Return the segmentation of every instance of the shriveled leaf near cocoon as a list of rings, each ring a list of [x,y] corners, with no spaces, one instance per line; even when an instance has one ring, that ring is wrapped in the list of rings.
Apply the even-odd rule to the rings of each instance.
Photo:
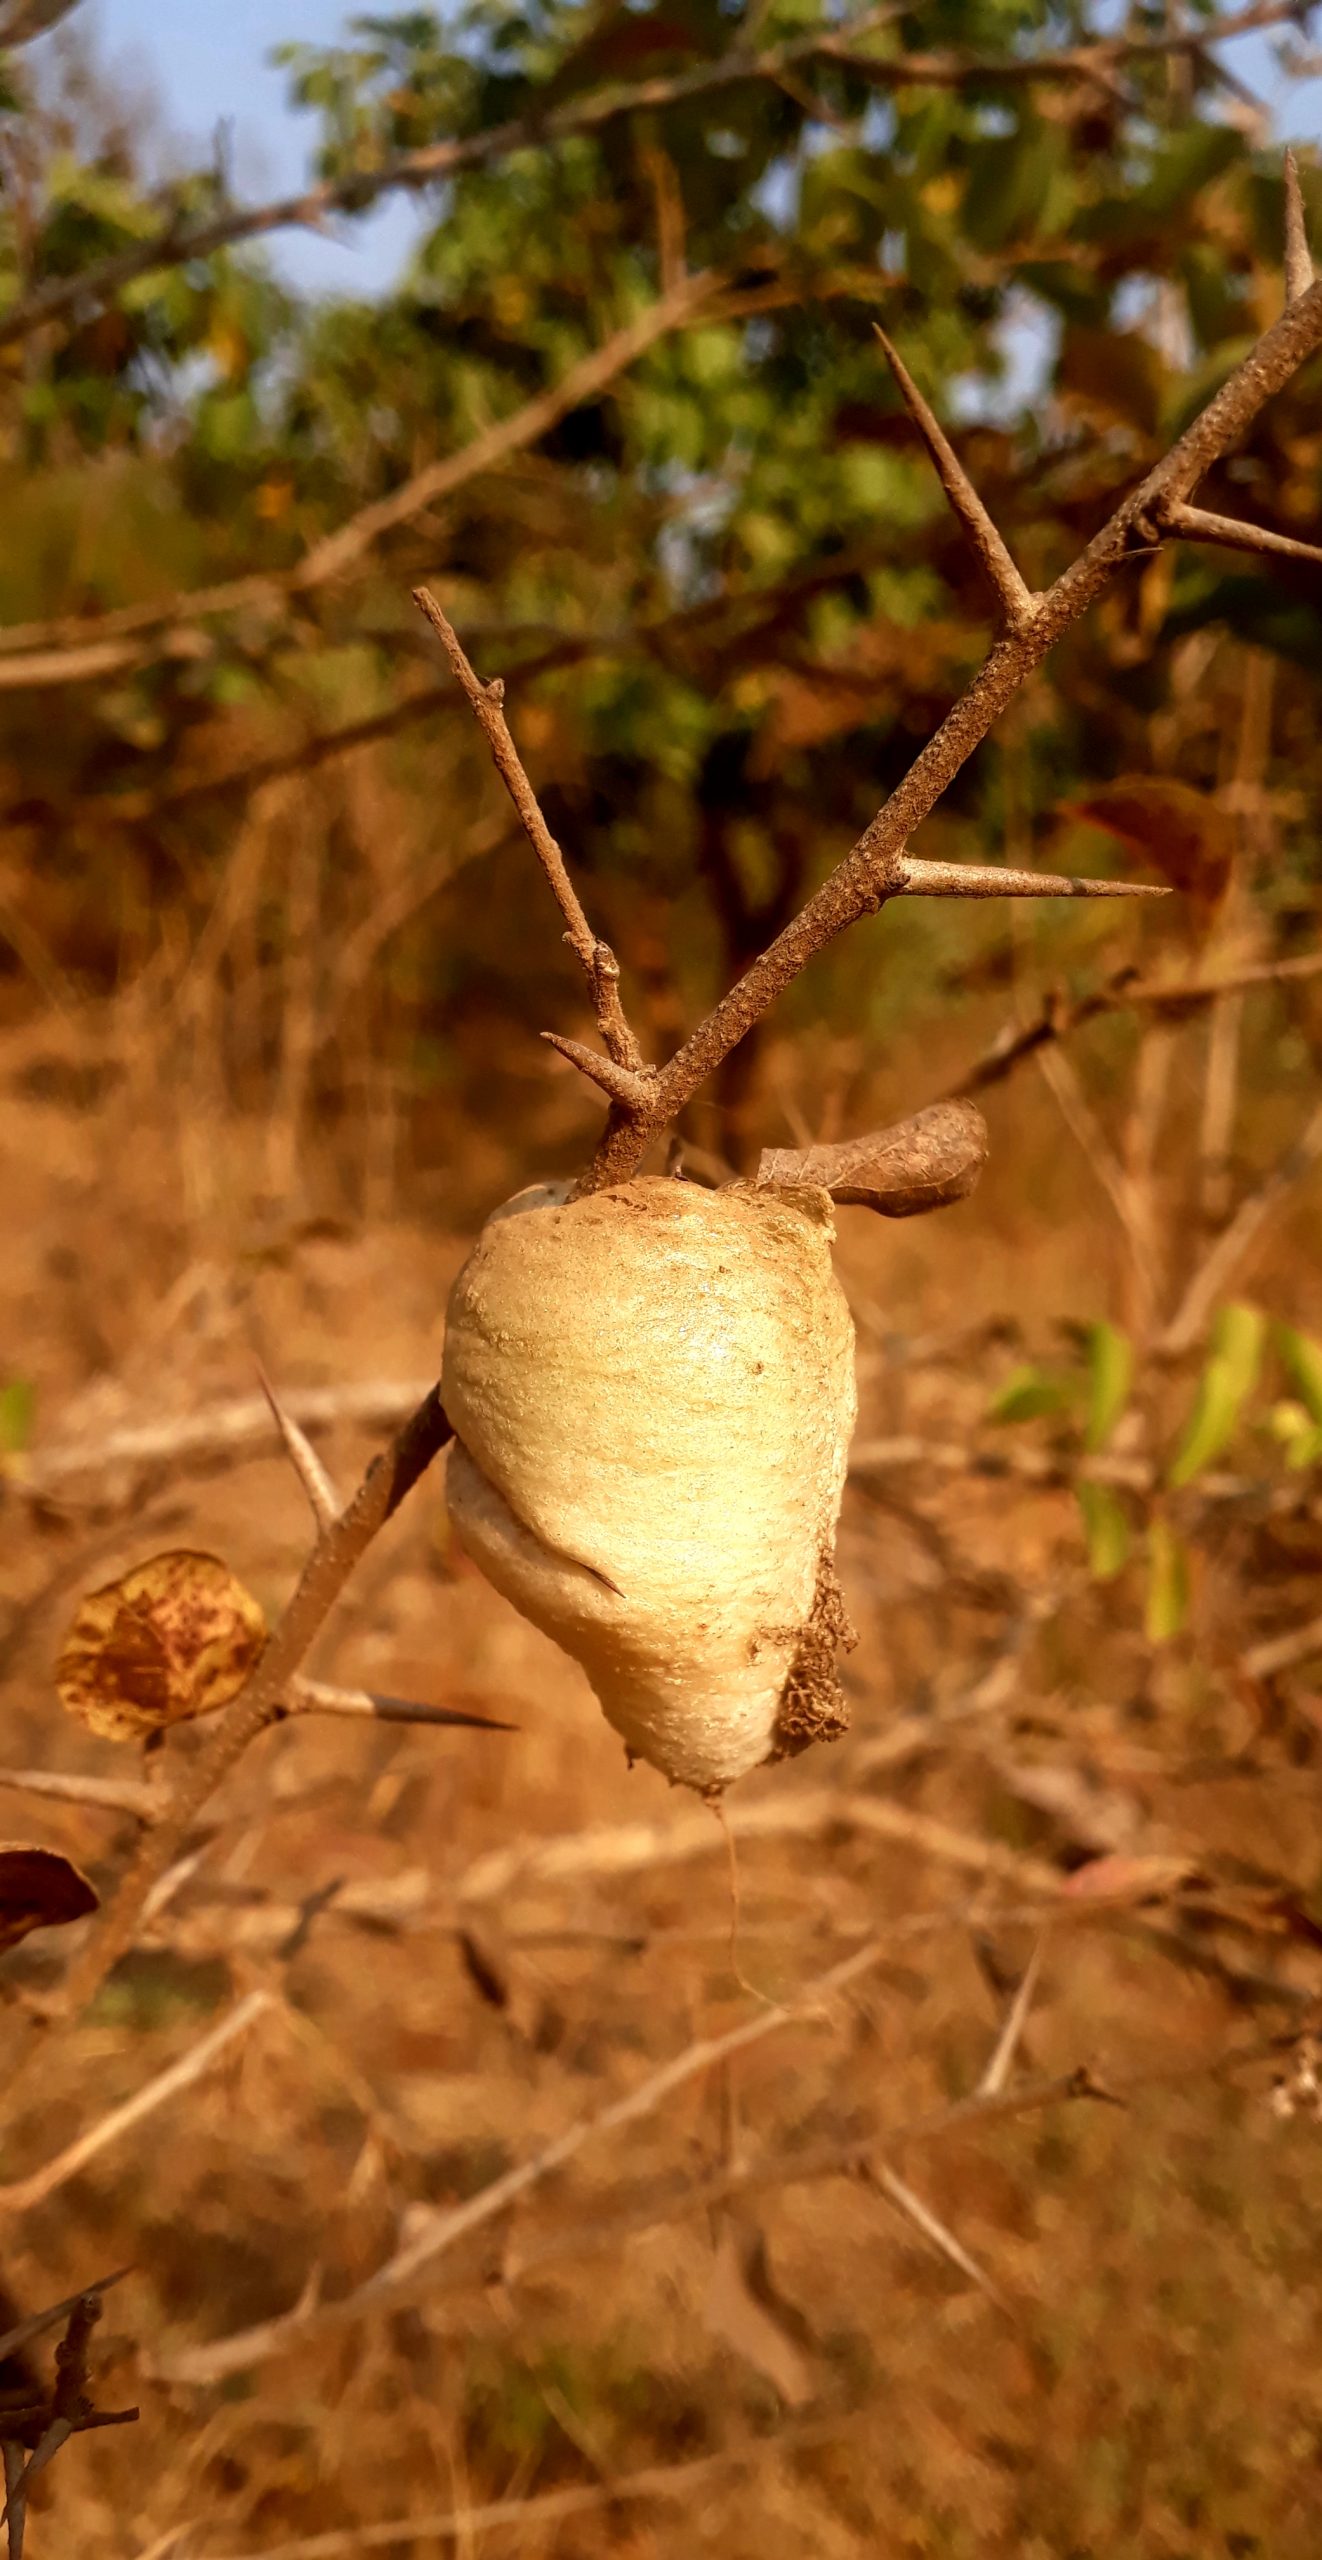
[[[265,1644],[266,1624],[257,1602],[222,1560],[203,1552],[167,1550],[86,1597],[77,1611],[56,1668],[57,1687],[64,1707],[94,1732],[112,1739],[140,1738],[224,1705],[242,1686]]]
[[[675,1780],[709,1791],[843,1723],[834,1658],[847,1633],[832,1553],[855,1409],[852,1321],[831,1264],[831,1205],[823,1192],[736,1185],[715,1194],[670,1178],[643,1177],[571,1202],[557,1186],[523,1193],[490,1219],[451,1293],[441,1393],[457,1437],[449,1465],[449,1507],[459,1538],[498,1589],[584,1665],[608,1718],[630,1749]]]
[[[43,1846],[23,1843],[0,1845],[0,1953],[13,1946],[38,1928],[67,1924],[98,1909],[98,1896],[84,1874],[62,1853]]]

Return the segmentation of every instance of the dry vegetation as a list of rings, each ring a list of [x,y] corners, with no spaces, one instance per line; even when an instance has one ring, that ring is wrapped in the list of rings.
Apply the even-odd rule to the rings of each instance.
[[[59,2413],[139,2412],[54,2445],[27,2498],[30,2560],[335,2560],[368,2550],[963,2560],[1313,2560],[1322,2516],[1319,1781],[1322,1771],[1322,1295],[1317,1254],[1322,999],[1308,802],[1313,677],[1221,618],[1163,634],[1175,574],[1125,458],[1082,534],[1141,599],[1104,605],[1061,680],[1073,721],[1111,661],[1127,789],[1092,745],[1042,842],[1023,796],[1029,722],[1002,731],[998,834],[968,801],[924,833],[923,853],[1048,865],[1062,829],[1092,825],[1186,900],[1079,908],[1037,940],[1036,909],[895,905],[829,981],[840,1007],[762,1013],[814,940],[684,1040],[711,967],[688,908],[667,952],[666,895],[594,858],[584,897],[605,910],[647,1051],[717,1066],[725,1027],[758,1032],[746,1083],[672,1084],[692,1171],[716,1180],[760,1143],[829,1146],[946,1093],[976,1092],[993,1141],[982,1188],[938,1219],[894,1226],[844,1207],[837,1263],[858,1326],[860,1412],[837,1561],[860,1641],[844,1666],[850,1734],[741,1784],[716,1814],[623,1758],[577,1669],[490,1592],[451,1539],[437,1464],[366,1553],[307,1664],[324,1689],[262,1734],[183,1827],[112,1972],[71,2020],[61,1993],[96,1970],[97,1919],[30,1935],[3,1957],[0,2412],[9,2484]],[[139,1842],[214,1746],[186,1724],[160,1749],[90,1738],[56,1704],[51,1669],[78,1597],[161,1549],[222,1555],[275,1623],[308,1553],[307,1505],[258,1384],[263,1370],[345,1489],[436,1378],[447,1287],[492,1202],[589,1154],[583,1086],[511,1033],[578,1019],[556,966],[545,891],[450,709],[321,751],[297,712],[225,702],[180,748],[177,804],[149,777],[141,876],[107,890],[133,807],[102,816],[66,775],[55,816],[35,791],[35,724],[9,730],[5,929],[16,955],[1,1006],[0,1829],[71,1857],[108,1904]],[[617,1088],[599,1178],[674,1116],[641,1081],[588,927],[579,951]],[[1016,585],[946,448],[942,457],[1009,626],[968,695],[991,719],[1035,658]],[[572,806],[589,754],[533,681],[510,709],[529,766]],[[771,684],[768,752],[793,757],[780,722],[821,720],[822,664]],[[737,978],[759,902],[703,870]],[[873,887],[899,902],[911,805],[890,803]],[[1318,303],[1291,192],[1286,331]],[[920,992],[883,1019],[856,992],[887,961]],[[382,1699],[460,1711],[513,1732],[391,1720]],[[450,937],[465,957],[429,1012],[425,983]],[[845,920],[834,878],[813,902],[822,944]],[[178,833],[204,808],[196,872]]]

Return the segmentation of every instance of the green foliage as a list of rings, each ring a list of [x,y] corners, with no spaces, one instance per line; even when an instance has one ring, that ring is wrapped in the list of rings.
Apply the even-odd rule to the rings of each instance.
[[[1266,1333],[1266,1320],[1258,1310],[1245,1306],[1230,1306],[1221,1311],[1214,1325],[1209,1353],[1199,1378],[1192,1410],[1166,1474],[1172,1489],[1187,1485],[1224,1453],[1235,1433],[1246,1401],[1258,1382]]]
[[[21,1454],[30,1444],[34,1428],[36,1404],[35,1388],[31,1380],[16,1375],[0,1386],[0,1458]]]
[[[1090,1571],[1098,1581],[1111,1580],[1123,1570],[1130,1557],[1132,1538],[1128,1516],[1118,1496],[1110,1486],[1083,1478],[1076,1487],[1076,1495],[1083,1520]]]
[[[1093,1455],[1105,1449],[1129,1401],[1134,1371],[1134,1347],[1129,1335],[1102,1319],[1087,1326],[1085,1336],[1088,1376],[1088,1400],[1084,1447]]]
[[[1186,1626],[1190,1603],[1190,1563],[1188,1547],[1163,1513],[1156,1513],[1149,1523],[1147,1546],[1147,1582],[1144,1629],[1150,1642],[1161,1645],[1176,1638]]]

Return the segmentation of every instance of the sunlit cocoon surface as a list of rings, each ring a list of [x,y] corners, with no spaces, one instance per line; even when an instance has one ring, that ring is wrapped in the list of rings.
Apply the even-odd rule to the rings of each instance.
[[[460,1540],[497,1589],[579,1660],[626,1747],[674,1780],[711,1791],[838,1723],[833,1663],[842,1622],[831,1559],[856,1404],[851,1317],[831,1263],[832,1207],[824,1192],[785,1194],[739,1185],[714,1193],[675,1179],[643,1177],[570,1203],[555,1186],[522,1193],[490,1219],[453,1287],[441,1390],[457,1438],[449,1462],[449,1508]]]

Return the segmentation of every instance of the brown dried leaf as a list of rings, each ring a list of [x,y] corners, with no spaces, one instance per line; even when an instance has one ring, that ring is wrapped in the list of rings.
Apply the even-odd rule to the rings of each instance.
[[[1235,853],[1235,822],[1226,807],[1214,796],[1171,776],[1122,777],[1080,801],[1061,804],[1056,815],[1077,818],[1110,834],[1138,858],[1145,870],[1155,867],[1172,888],[1191,901],[1190,918],[1196,929],[1204,928],[1221,903],[1228,886]]]
[[[1064,1896],[1077,1901],[1103,1901],[1126,1904],[1140,1904],[1168,1896],[1195,1874],[1194,1862],[1171,1852],[1120,1853],[1098,1855],[1073,1872],[1061,1889]]]
[[[837,1145],[762,1151],[757,1178],[759,1186],[784,1187],[813,1186],[827,1191],[835,1202],[865,1206],[893,1219],[922,1214],[965,1198],[976,1185],[988,1153],[988,1133],[980,1112],[967,1102],[933,1104],[902,1124]]]
[[[62,1925],[86,1916],[98,1908],[98,1896],[84,1875],[69,1859],[55,1850],[28,1844],[0,1845],[0,1952],[7,1950],[38,1928]]]
[[[265,1620],[256,1601],[222,1561],[205,1553],[183,1550],[162,1553],[82,1600],[55,1669],[57,1686],[64,1708],[94,1732],[112,1739],[139,1738],[222,1706],[239,1691],[266,1643]]]

